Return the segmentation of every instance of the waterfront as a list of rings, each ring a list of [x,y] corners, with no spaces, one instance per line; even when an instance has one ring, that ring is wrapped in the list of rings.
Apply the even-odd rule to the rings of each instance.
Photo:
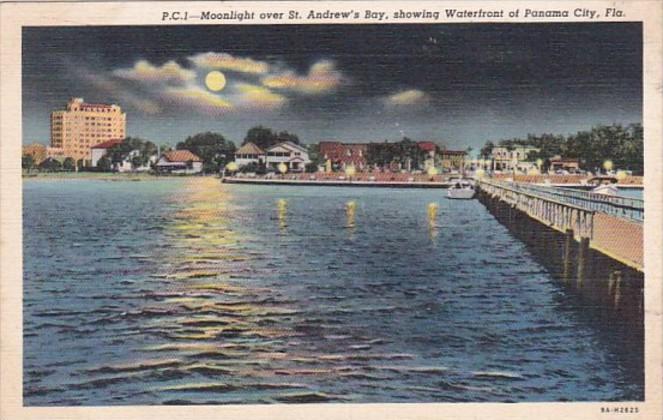
[[[26,405],[319,402],[393,402],[635,400],[644,398],[641,335],[628,325],[615,326],[612,317],[590,310],[581,298],[559,284],[538,257],[476,201],[446,201],[443,191],[223,185],[213,178],[190,178],[162,182],[24,181],[24,393]]]

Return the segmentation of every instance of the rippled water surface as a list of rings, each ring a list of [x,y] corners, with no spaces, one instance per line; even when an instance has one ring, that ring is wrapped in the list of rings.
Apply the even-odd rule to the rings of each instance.
[[[285,187],[224,185],[212,178],[135,182],[71,181],[25,181],[24,188],[24,393],[25,405],[196,404],[248,403],[526,401],[643,399],[642,354],[624,358],[621,343],[631,338],[614,336],[609,326],[588,318],[582,302],[567,294],[527,249],[477,201],[448,201],[440,190]]]

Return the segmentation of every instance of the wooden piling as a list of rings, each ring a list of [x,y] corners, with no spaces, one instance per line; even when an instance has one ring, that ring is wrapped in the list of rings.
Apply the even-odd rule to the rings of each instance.
[[[574,242],[574,233],[572,229],[567,229],[564,235],[563,261],[563,274],[562,278],[566,281],[571,277],[571,273],[572,261],[571,262],[572,249]]]
[[[577,270],[577,282],[581,283],[585,280],[588,262],[589,262],[589,238],[585,237],[581,237],[578,249]]]
[[[617,309],[619,308],[619,304],[621,299],[622,290],[622,275],[621,271],[615,271],[614,274],[614,280],[615,284],[614,289],[614,308]]]

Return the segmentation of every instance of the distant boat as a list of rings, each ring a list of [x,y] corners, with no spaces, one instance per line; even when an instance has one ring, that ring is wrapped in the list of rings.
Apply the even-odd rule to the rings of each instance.
[[[593,193],[606,195],[613,196],[618,196],[619,191],[616,185],[618,181],[617,178],[608,176],[597,176],[587,180],[587,184],[592,186],[591,192]]]
[[[475,190],[472,183],[468,180],[464,179],[459,179],[454,181],[447,191],[447,197],[450,199],[472,199],[475,194]]]

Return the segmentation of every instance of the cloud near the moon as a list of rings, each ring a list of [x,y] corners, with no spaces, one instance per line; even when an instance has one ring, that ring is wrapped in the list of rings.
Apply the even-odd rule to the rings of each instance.
[[[341,83],[343,79],[341,72],[337,69],[332,61],[326,60],[322,60],[313,64],[307,74],[303,75],[299,75],[290,69],[277,74],[265,76],[262,80],[263,85],[270,88],[296,92],[304,94],[321,94],[330,92],[337,88]]]
[[[182,67],[176,61],[169,61],[160,66],[156,66],[145,60],[138,60],[132,68],[124,69],[117,69],[112,73],[119,78],[150,84],[162,84],[160,83],[182,85],[196,78],[196,72]]]
[[[408,106],[421,105],[426,104],[429,100],[429,96],[424,92],[420,90],[415,89],[411,89],[394,93],[385,98],[385,103],[389,106],[393,106],[397,107]]]
[[[132,67],[116,69],[109,73],[108,80],[112,79],[114,91],[120,95],[122,90],[140,89],[151,106],[147,107],[153,113],[155,109],[183,108],[206,114],[223,113],[239,111],[267,111],[279,109],[301,96],[319,96],[331,94],[345,82],[344,76],[333,61],[323,59],[313,63],[306,73],[299,73],[281,62],[271,63],[249,57],[239,57],[226,53],[208,52],[192,55],[187,58],[192,67],[184,67],[173,59],[162,64],[153,64],[146,60],[138,60]],[[226,84],[222,90],[212,89],[204,81],[211,71],[221,71],[225,72]],[[144,107],[136,107],[143,112]]]

